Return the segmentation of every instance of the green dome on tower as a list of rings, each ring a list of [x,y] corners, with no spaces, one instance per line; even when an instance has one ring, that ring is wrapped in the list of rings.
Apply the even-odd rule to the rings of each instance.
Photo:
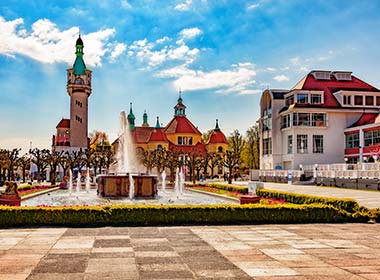
[[[73,66],[74,70],[73,73],[76,75],[85,75],[86,73],[86,66],[83,59],[83,49],[84,47],[83,42],[79,34],[79,37],[76,42],[76,58]]]

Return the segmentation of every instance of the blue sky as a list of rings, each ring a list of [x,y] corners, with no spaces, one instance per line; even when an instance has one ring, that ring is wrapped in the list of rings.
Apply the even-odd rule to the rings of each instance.
[[[258,104],[262,90],[266,88],[290,88],[311,69],[347,70],[375,86],[380,87],[379,53],[380,35],[380,1],[274,1],[266,0],[256,1],[186,0],[164,1],[115,1],[41,1],[2,0],[0,7],[0,147],[11,148],[17,146],[27,148],[32,140],[33,146],[48,147],[56,125],[62,117],[69,117],[69,99],[66,92],[66,68],[71,66],[75,58],[74,44],[80,28],[84,43],[85,63],[93,72],[93,92],[90,98],[89,113],[89,131],[97,130],[106,131],[112,140],[118,134],[118,116],[121,110],[128,110],[129,102],[133,102],[137,123],[141,123],[144,110],[148,113],[150,125],[154,125],[157,115],[164,125],[171,119],[178,94],[178,87],[182,89],[188,117],[202,132],[214,127],[216,118],[220,119],[220,126],[227,135],[235,129],[245,132],[258,119]]]

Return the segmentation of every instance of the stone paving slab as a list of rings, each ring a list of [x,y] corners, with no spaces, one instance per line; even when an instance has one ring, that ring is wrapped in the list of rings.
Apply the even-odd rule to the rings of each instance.
[[[308,224],[304,225],[214,226],[170,227],[68,228],[0,229],[0,279],[14,280],[23,279],[35,280],[56,279],[175,279],[257,279],[268,280],[341,279],[348,280],[363,279],[380,279],[380,247],[379,224]]]

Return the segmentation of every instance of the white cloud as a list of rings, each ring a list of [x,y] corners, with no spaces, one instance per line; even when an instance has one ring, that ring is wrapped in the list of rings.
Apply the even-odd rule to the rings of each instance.
[[[186,0],[186,1],[175,6],[174,9],[180,11],[187,11],[189,10],[191,5],[192,5],[192,0]]]
[[[272,67],[267,67],[266,70],[270,72],[274,72],[278,70],[277,69]]]
[[[248,5],[246,9],[249,10],[253,10],[259,7],[261,5],[258,3],[254,4],[252,4]]]
[[[166,42],[170,40],[170,38],[166,36],[165,36],[161,38],[156,40],[157,45],[158,44],[161,44]]]
[[[33,23],[29,33],[24,27],[24,20],[20,18],[11,21],[7,21],[0,16],[0,54],[14,57],[19,54],[33,59],[42,63],[49,63],[47,64],[66,62],[64,63],[72,64],[75,58],[75,49],[74,45],[79,33],[79,27],[74,27],[64,30],[59,30],[55,24],[47,19],[40,19]],[[105,55],[116,51],[114,45],[120,50],[120,46],[114,42],[108,46],[107,44],[116,31],[112,28],[99,30],[95,32],[82,35],[84,43],[85,61],[88,66],[96,66],[101,65],[102,59]]]
[[[210,71],[193,70],[188,68],[186,65],[182,65],[161,71],[157,75],[158,77],[167,78],[174,78],[173,87],[178,88],[182,88],[187,91],[206,90],[212,89],[221,94],[228,94],[232,93],[243,94],[253,94],[258,92],[258,90],[251,87],[257,82],[254,79],[256,75],[256,71],[252,67],[252,63],[241,63],[230,66],[232,68],[225,70],[220,70],[218,69]]]
[[[278,75],[274,77],[273,78],[273,79],[279,82],[289,81],[289,77],[288,77],[284,75]]]
[[[193,62],[200,51],[196,48],[190,49],[184,42],[179,45],[167,45],[157,48],[157,44],[153,42],[150,42],[146,39],[134,41],[129,47],[128,55],[133,57],[134,56],[142,62],[147,62],[149,67],[156,67],[166,62],[171,61],[179,61],[182,63],[189,64]],[[171,38],[166,37],[165,41],[169,41]]]
[[[125,9],[131,9],[132,7],[132,5],[127,1],[129,0],[121,0],[120,2],[120,6]]]
[[[201,33],[202,35],[202,30],[196,27],[192,28],[187,28],[180,31],[179,35],[184,39],[190,39],[200,35]]]
[[[121,55],[126,49],[126,45],[123,43],[118,43],[115,47],[113,51],[111,53],[111,59],[113,60],[117,57]]]

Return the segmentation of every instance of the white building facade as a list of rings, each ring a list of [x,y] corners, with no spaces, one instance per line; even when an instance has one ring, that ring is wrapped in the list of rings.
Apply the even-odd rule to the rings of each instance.
[[[353,76],[351,72],[335,71],[311,71],[290,90],[278,90],[268,89],[263,92],[260,103],[260,169],[265,170],[280,169],[295,170],[300,169],[303,165],[354,162],[363,159],[364,147],[364,137],[363,126],[368,126],[368,120],[372,121],[371,127],[373,127],[380,108],[380,90]],[[358,137],[359,141],[349,140],[353,137]],[[380,142],[380,122],[379,124],[379,144]],[[378,140],[372,140],[371,145],[375,142]],[[367,144],[371,142],[367,140]]]

